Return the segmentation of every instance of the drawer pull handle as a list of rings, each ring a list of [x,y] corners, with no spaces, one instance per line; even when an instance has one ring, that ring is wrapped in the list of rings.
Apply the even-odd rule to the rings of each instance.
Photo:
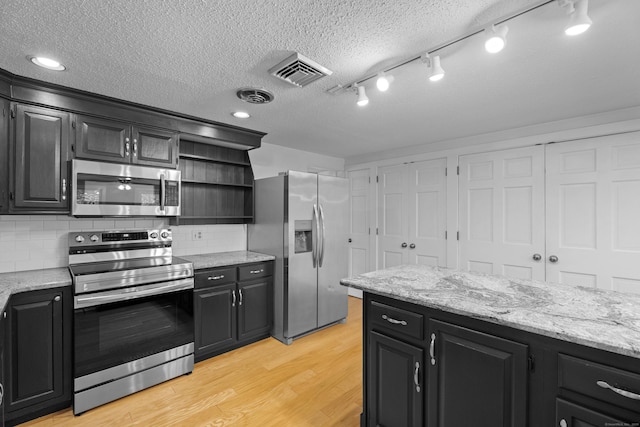
[[[601,387],[607,389],[609,389],[618,394],[625,397],[636,400],[640,400],[640,394],[638,394],[628,391],[609,385],[607,382],[603,381],[597,381],[596,384]]]
[[[383,314],[382,317],[383,319],[388,321],[390,323],[395,324],[399,324],[403,326],[407,326],[407,322],[403,320],[397,320],[389,317],[385,314]]]
[[[431,337],[429,351],[430,356],[431,364],[434,365],[436,364],[435,355],[435,342],[436,336],[435,334],[431,334]]]
[[[206,279],[210,281],[213,280],[219,280],[224,278],[226,276],[222,275],[217,275],[219,276],[210,276]]]
[[[250,274],[258,274],[263,272],[264,270],[265,269],[260,269],[258,270],[250,270]]]
[[[419,362],[416,362],[415,364],[414,377],[414,383],[416,387],[416,392],[418,392],[419,393],[421,389],[419,381],[419,370],[420,366]]]

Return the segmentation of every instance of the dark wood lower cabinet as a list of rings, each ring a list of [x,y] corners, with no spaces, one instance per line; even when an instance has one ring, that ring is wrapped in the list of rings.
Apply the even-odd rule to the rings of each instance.
[[[69,288],[58,288],[53,290],[27,292],[12,295],[5,312],[4,326],[5,330],[4,353],[4,404],[5,418],[9,426],[71,405],[71,297]]]
[[[364,292],[364,409],[360,419],[362,427],[422,426],[431,427],[547,427],[621,427],[640,426],[640,365],[637,358],[627,356],[548,337],[493,323]]]
[[[528,347],[522,344],[448,323],[432,320],[429,323],[429,339],[431,351],[429,377],[429,425],[441,427],[472,425],[476,427],[500,427],[523,426],[527,425],[527,385],[528,369],[527,365]]]
[[[273,320],[273,296],[272,261],[233,267],[223,267],[195,271],[194,309],[195,323],[195,362],[209,358],[269,336]],[[245,272],[254,272],[259,277],[253,277],[249,280],[242,280],[245,276]]]
[[[369,332],[368,357],[369,362],[367,373],[370,390],[367,400],[370,425],[389,427],[421,427],[423,423],[425,392],[423,378],[423,350],[419,348],[376,332]]]

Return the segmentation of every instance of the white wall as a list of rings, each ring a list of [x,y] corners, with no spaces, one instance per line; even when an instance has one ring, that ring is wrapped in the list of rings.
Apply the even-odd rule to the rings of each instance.
[[[253,169],[254,179],[276,176],[281,172],[292,170],[308,172],[314,172],[337,176],[344,176],[344,159],[312,153],[271,144],[263,143],[260,148],[249,151],[249,155]]]

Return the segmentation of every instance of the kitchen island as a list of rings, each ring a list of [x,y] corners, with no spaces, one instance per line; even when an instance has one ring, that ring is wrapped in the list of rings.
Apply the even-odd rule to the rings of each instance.
[[[343,280],[341,284],[364,290],[364,398],[363,425],[415,425],[536,426],[631,425],[640,420],[640,296],[600,290],[416,265],[407,265],[369,273]]]

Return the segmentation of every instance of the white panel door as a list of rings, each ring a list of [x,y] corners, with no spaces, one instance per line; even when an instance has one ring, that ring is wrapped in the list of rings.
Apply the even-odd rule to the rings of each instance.
[[[549,145],[546,152],[547,184],[547,281],[640,293],[640,132],[629,133]]]
[[[545,280],[544,251],[545,247],[544,172],[544,150],[543,145],[516,149],[462,156],[460,158],[459,197],[459,252],[461,269],[528,279]]]
[[[408,263],[408,254],[406,249],[408,245],[408,222],[407,164],[398,165],[381,167],[378,171],[378,204],[379,208],[378,219],[378,268],[382,269]]]
[[[350,201],[349,232],[348,255],[348,272],[349,278],[370,271],[369,260],[369,256],[370,226],[368,213],[370,204],[369,195],[369,178],[370,176],[369,169],[348,171],[350,191],[349,193]]]
[[[408,260],[409,264],[421,264],[446,267],[446,159],[428,160],[409,164],[408,183],[407,191],[409,195],[408,200],[409,209]]]

